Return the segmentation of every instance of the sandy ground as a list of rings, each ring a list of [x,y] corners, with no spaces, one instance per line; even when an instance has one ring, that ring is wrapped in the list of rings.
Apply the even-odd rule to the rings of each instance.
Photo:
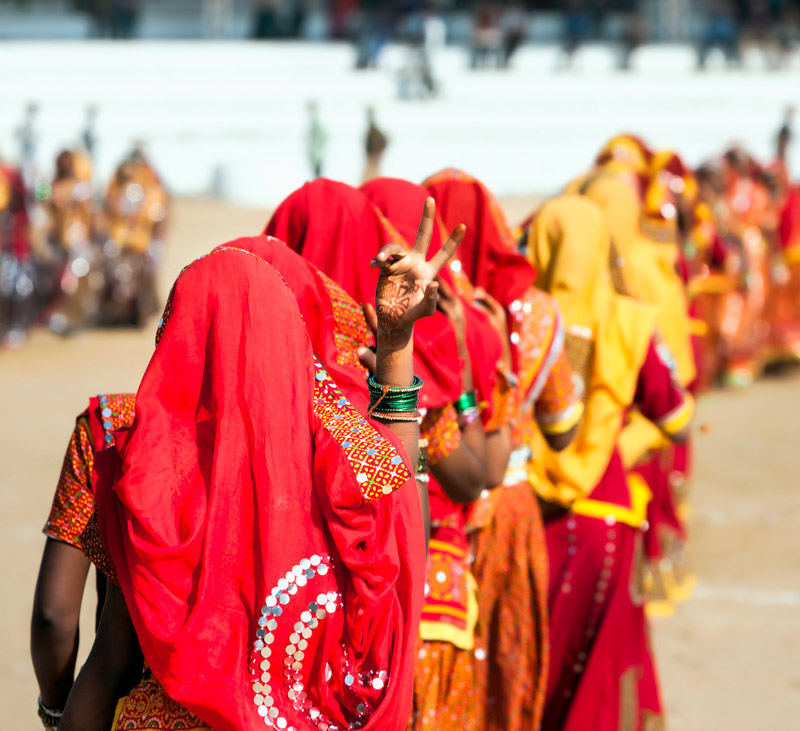
[[[711,427],[697,438],[697,464],[691,549],[699,583],[694,597],[669,617],[653,622],[670,730],[800,729],[800,552],[797,541],[800,522],[797,474],[800,463],[797,416],[800,411],[800,377],[767,380],[742,393],[714,393],[701,402],[699,422]],[[89,394],[135,390],[153,347],[153,326],[140,331],[97,331],[80,333],[67,341],[37,330],[22,351],[0,352],[0,446],[3,468],[0,472],[0,561],[3,591],[0,606],[0,712],[3,729],[37,729],[36,688],[28,652],[30,606],[43,539],[39,531],[46,517],[65,448],[76,414],[84,408]],[[268,217],[266,211],[234,208],[215,201],[179,201],[175,203],[162,282],[163,293],[185,263],[223,241],[259,231]],[[532,198],[515,198],[504,202],[513,222],[529,212]],[[82,636],[91,637],[92,596],[86,596]]]

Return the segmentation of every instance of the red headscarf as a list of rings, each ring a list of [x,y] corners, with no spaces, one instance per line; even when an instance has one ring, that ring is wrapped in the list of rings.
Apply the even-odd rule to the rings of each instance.
[[[475,178],[455,169],[441,171],[422,184],[435,199],[438,211],[448,230],[461,222],[467,226],[466,234],[459,248],[459,256],[467,276],[475,286],[481,287],[506,307],[522,296],[535,281],[536,273],[528,261],[516,249],[514,238],[497,201],[485,186]]]
[[[98,455],[95,479],[99,530],[115,567],[146,661],[169,695],[219,731],[263,730],[266,715],[279,727],[309,728],[329,723],[345,729],[358,720],[369,729],[404,729],[411,707],[414,645],[421,608],[425,557],[422,519],[416,488],[391,432],[364,420],[315,360],[294,296],[267,262],[248,252],[229,248],[213,252],[187,267],[174,286],[162,336],[137,394],[136,418],[130,433],[118,433],[117,446]]]
[[[407,242],[416,238],[420,214],[429,195],[425,188],[405,180],[393,178],[376,178],[363,185],[361,189],[391,222]],[[467,347],[469,351],[475,388],[481,401],[491,405],[491,394],[497,379],[497,363],[502,358],[503,344],[485,314],[466,301],[464,307],[466,326]],[[447,234],[440,216],[437,215],[428,255],[434,255],[441,247]],[[445,266],[439,275],[455,290],[456,286],[449,268]]]
[[[264,233],[286,241],[289,247],[313,263],[340,285],[359,303],[373,302],[379,271],[368,266],[369,262],[383,246],[393,241],[382,217],[362,192],[343,183],[319,178],[292,193],[275,211]],[[415,325],[414,340],[415,372],[425,381],[420,396],[420,406],[427,408],[440,407],[457,399],[461,392],[461,361],[458,355],[455,333],[444,313],[438,312]]]
[[[313,352],[351,400],[355,400],[359,406],[367,402],[365,380],[368,372],[358,361],[357,348],[369,345],[369,336],[362,308],[337,284],[310,262],[293,251],[282,241],[274,237],[261,235],[241,238],[217,248],[234,248],[248,251],[263,259],[276,269],[294,294],[311,341]],[[346,308],[347,316],[341,315]]]
[[[448,169],[431,177],[422,184],[435,199],[438,211],[447,227],[451,228],[461,222],[467,226],[466,234],[459,248],[459,256],[465,274],[475,286],[484,288],[487,292],[505,307],[511,321],[513,303],[521,298],[536,281],[536,272],[529,262],[516,249],[514,238],[497,201],[487,188],[475,178],[455,169]],[[511,347],[516,370],[518,359],[515,348]]]

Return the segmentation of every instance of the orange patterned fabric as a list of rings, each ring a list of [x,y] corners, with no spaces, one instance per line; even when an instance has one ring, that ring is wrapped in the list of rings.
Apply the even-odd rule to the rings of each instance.
[[[316,371],[314,396],[315,412],[324,426],[335,440],[340,443],[355,474],[365,500],[372,501],[399,489],[412,476],[399,452],[353,408],[319,362],[315,360]]]
[[[549,579],[547,544],[537,501],[528,482],[507,486],[500,486],[490,493],[492,519],[490,524],[476,533],[473,572],[478,585],[479,617],[475,634],[475,689],[473,710],[477,728],[495,731],[524,731],[539,728],[543,711],[549,662],[547,598]]]
[[[79,416],[66,452],[48,519],[43,529],[46,535],[74,546],[80,548],[79,536],[86,526],[94,509],[91,479],[95,451],[113,443],[113,432],[132,423],[135,409],[135,394],[102,394],[90,400],[89,409]]]
[[[491,416],[484,424],[485,433],[496,431],[507,425],[512,423],[517,415],[517,391],[504,372],[498,371],[498,378],[492,391],[492,403]]]
[[[100,572],[104,574],[109,581],[115,586],[119,587],[120,585],[116,571],[103,545],[99,530],[95,511],[93,511],[84,529],[79,538],[81,550]]]
[[[48,519],[43,530],[46,535],[69,544],[77,548],[81,548],[79,537],[86,526],[94,510],[94,499],[90,487],[90,480],[94,456],[94,449],[86,414],[79,418],[72,435],[64,458],[58,483]]]
[[[112,731],[148,731],[152,730],[193,731],[211,728],[187,709],[169,697],[160,684],[149,672],[129,695],[120,701],[117,718]]]
[[[580,415],[579,405],[580,397],[577,391],[568,359],[566,353],[562,350],[548,376],[541,393],[535,404],[535,415],[540,427],[545,433],[561,432],[573,427]]]
[[[326,288],[332,304],[335,319],[333,333],[337,351],[337,359],[340,364],[363,369],[358,358],[358,348],[368,345],[370,340],[363,309],[345,292],[343,288],[320,270],[319,275]]]
[[[429,409],[423,418],[420,429],[420,438],[428,441],[427,454],[428,464],[433,465],[450,455],[456,450],[460,443],[461,437],[456,410],[452,403],[442,407]]]
[[[554,361],[562,346],[564,334],[560,314],[554,299],[540,290],[531,287],[520,300],[516,300],[510,305],[509,337],[517,349],[520,399],[529,403],[537,399]]]
[[[481,729],[475,711],[474,669],[473,652],[466,650],[461,650],[446,642],[421,642],[415,664],[413,713],[406,731],[477,731]]]

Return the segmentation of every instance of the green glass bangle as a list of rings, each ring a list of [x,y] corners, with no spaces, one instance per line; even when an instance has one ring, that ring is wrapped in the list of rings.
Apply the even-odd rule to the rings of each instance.
[[[420,391],[423,385],[423,380],[418,376],[414,375],[411,386],[407,387],[400,387],[392,386],[388,387],[388,394],[413,392],[415,393]],[[387,387],[383,384],[378,383],[375,379],[374,375],[370,375],[367,380],[367,383],[370,393],[382,394]]]
[[[458,413],[461,413],[469,409],[477,408],[477,399],[474,391],[467,393],[463,393],[454,403],[455,408]]]

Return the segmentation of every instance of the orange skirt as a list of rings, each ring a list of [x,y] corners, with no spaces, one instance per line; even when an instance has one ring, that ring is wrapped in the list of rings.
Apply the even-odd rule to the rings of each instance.
[[[445,642],[420,642],[415,663],[414,694],[413,713],[407,727],[408,731],[480,731],[475,712],[475,686],[473,653]]]
[[[475,711],[480,729],[503,731],[519,731],[539,728],[546,692],[549,654],[547,601],[549,577],[547,543],[538,502],[529,484],[523,482],[510,486],[497,487],[491,494],[492,510],[491,522],[477,533],[473,571],[478,584],[479,619],[476,630],[475,653],[476,662]]]

